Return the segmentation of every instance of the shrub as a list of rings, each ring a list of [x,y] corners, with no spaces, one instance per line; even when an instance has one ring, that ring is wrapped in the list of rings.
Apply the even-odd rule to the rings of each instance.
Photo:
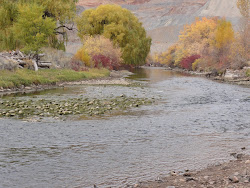
[[[121,49],[117,46],[113,45],[113,44],[110,39],[108,39],[102,36],[96,36],[94,37],[86,37],[84,43],[83,47],[77,51],[76,55],[75,53],[75,58],[85,63],[86,66],[91,67],[97,67],[100,65],[104,67],[106,67],[110,69],[117,69],[121,66],[122,60],[121,55]]]
[[[89,67],[93,67],[93,66],[90,55],[89,56],[87,49],[85,47],[81,47],[83,48],[79,49],[75,55],[74,59],[79,60],[87,66]]]
[[[70,63],[70,67],[72,70],[79,71],[88,71],[88,69],[82,61],[75,59],[77,58],[72,58],[71,62]]]
[[[111,58],[101,54],[100,55],[96,55],[92,57],[93,60],[95,64],[95,67],[99,68],[100,66],[103,67],[107,68],[111,70],[118,70],[120,66],[119,61],[118,63],[115,59],[111,59]]]
[[[185,69],[190,70],[192,70],[192,65],[195,61],[196,60],[200,58],[202,56],[198,55],[193,55],[182,59],[180,63],[180,66]]]
[[[198,67],[201,62],[201,58],[197,59],[196,59],[192,65],[192,70],[195,71],[196,71]]]

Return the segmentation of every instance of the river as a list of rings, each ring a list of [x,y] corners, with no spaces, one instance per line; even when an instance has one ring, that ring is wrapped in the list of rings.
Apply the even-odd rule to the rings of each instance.
[[[173,72],[158,68],[145,68],[137,71],[129,78],[145,84],[139,87],[115,86],[69,86],[62,89],[57,89],[34,93],[14,96],[8,96],[10,101],[12,97],[28,100],[33,97],[44,98],[64,98],[77,96],[88,97],[104,97],[124,94],[130,96],[155,98],[157,102],[152,105],[130,110],[126,112],[100,118],[72,120],[63,121],[51,119],[42,120],[37,122],[8,119],[0,119],[0,188],[19,188],[50,188],[55,187],[86,188],[95,186],[100,187],[127,187],[140,181],[153,180],[160,176],[165,176],[172,170],[196,169],[203,168],[210,164],[226,161],[233,158],[228,153],[239,152],[241,147],[246,147],[245,153],[250,153],[250,92],[249,88],[215,82],[201,77],[195,77]]]

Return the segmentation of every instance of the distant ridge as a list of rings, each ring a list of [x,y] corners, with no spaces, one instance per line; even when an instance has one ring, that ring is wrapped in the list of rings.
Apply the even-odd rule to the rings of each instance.
[[[142,22],[148,33],[152,38],[153,46],[152,44],[151,52],[159,52],[164,51],[170,46],[178,40],[178,36],[180,31],[185,24],[189,24],[193,22],[196,17],[215,17],[224,17],[233,22],[233,26],[238,26],[241,15],[236,5],[237,0],[79,0],[78,5],[87,8],[94,7],[98,6],[102,4],[118,4],[132,11],[140,20]]]

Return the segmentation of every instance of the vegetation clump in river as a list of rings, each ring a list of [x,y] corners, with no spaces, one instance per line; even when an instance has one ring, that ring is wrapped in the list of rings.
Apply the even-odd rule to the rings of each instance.
[[[0,117],[9,117],[25,119],[25,118],[40,117],[40,118],[45,117],[49,117],[60,118],[71,115],[74,116],[84,116],[88,117],[93,116],[101,116],[111,114],[117,112],[126,110],[134,107],[138,107],[142,105],[148,105],[153,103],[154,101],[153,99],[143,98],[135,98],[127,97],[124,95],[113,98],[98,99],[82,98],[73,98],[65,100],[58,101],[41,99],[35,100],[29,100],[25,101],[19,100],[0,100]]]

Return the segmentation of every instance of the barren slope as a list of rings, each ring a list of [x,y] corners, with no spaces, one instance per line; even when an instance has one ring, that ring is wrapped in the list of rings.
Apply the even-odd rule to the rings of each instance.
[[[186,23],[188,24],[194,21],[196,17],[202,17],[204,16],[211,17],[215,16],[224,17],[232,21],[235,26],[239,23],[240,13],[236,5],[237,0],[79,0],[78,5],[86,8],[95,7],[99,5],[109,3],[114,4],[118,4],[132,11],[142,22],[148,33],[153,39],[152,52],[160,51],[164,51],[171,45],[178,40],[178,36],[180,31]]]

